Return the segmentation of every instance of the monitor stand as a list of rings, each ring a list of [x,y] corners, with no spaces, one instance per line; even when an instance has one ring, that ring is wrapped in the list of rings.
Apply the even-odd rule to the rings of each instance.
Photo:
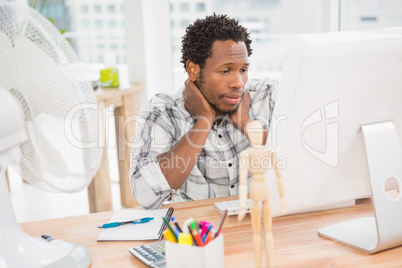
[[[402,177],[402,152],[395,127],[392,122],[384,122],[363,126],[361,127],[363,134],[367,156],[372,194],[372,201],[375,217],[365,217],[319,229],[319,235],[359,250],[369,253],[373,253],[401,245],[402,243],[402,200],[400,191],[402,187],[401,181]],[[398,189],[391,194],[387,191],[390,184],[394,184]]]

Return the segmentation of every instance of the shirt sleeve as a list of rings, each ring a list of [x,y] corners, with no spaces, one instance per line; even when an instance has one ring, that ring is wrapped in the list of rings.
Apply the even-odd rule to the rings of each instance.
[[[174,128],[171,122],[162,111],[162,106],[151,102],[144,105],[140,113],[137,118],[136,127],[136,134],[132,140],[132,150],[130,158],[130,180],[133,193],[140,205],[147,209],[157,209],[162,205],[165,200],[170,200],[176,193],[175,189],[171,189],[161,170],[156,157],[161,154],[170,150],[174,143]]]
[[[250,81],[247,86],[247,90],[249,90],[252,97],[252,101],[250,111],[250,117],[254,120],[258,120],[266,129],[270,129],[272,118],[274,108],[278,89],[278,81],[270,78],[266,78],[264,79],[254,79]]]

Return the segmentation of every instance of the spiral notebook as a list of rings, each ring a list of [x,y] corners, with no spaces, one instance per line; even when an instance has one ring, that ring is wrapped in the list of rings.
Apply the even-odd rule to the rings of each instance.
[[[98,235],[97,241],[125,241],[148,240],[160,240],[162,237],[162,233],[165,228],[165,225],[162,218],[164,217],[169,219],[173,213],[174,209],[172,207],[167,209],[151,210],[137,210],[131,209],[121,210],[115,211],[109,222],[121,222],[148,217],[153,217],[154,219],[150,222],[138,224],[127,224],[116,227],[103,229],[99,236]]]

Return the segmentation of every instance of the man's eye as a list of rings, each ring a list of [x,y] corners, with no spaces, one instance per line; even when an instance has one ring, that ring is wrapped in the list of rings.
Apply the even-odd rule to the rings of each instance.
[[[246,73],[244,72],[248,72],[248,69],[246,68],[242,69],[241,68],[241,72]]]
[[[229,70],[222,70],[221,73],[225,74],[229,73]]]

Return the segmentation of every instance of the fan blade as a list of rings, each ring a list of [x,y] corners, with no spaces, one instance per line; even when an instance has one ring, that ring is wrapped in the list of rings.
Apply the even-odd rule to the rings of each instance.
[[[0,86],[8,90],[12,88],[16,88],[17,86],[16,60],[15,56],[14,49],[7,35],[0,32],[0,60],[1,58],[0,65]]]

